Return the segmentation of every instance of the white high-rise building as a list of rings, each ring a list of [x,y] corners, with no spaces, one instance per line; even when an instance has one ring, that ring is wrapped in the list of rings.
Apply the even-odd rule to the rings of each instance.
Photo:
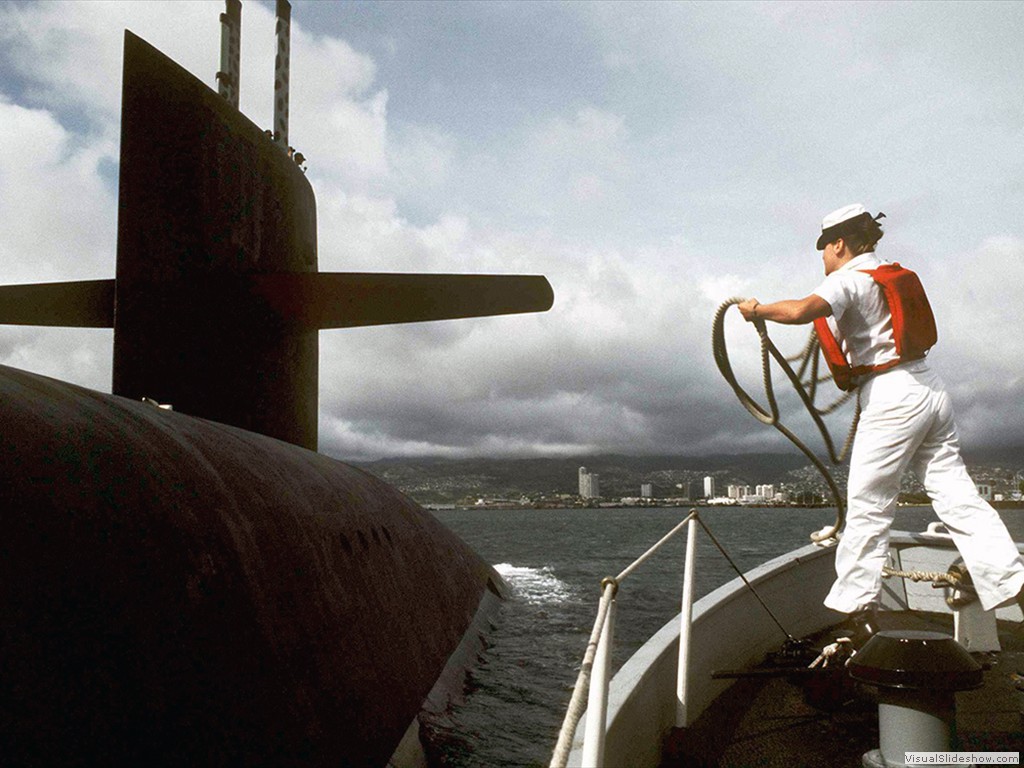
[[[596,498],[600,496],[599,477],[598,473],[589,473],[585,467],[579,467],[579,494],[581,498],[586,499]]]
[[[653,483],[642,483],[641,485],[640,494],[642,498],[653,498]]]
[[[715,479],[711,476],[705,476],[703,481],[705,498],[715,498]]]
[[[729,485],[727,489],[727,494],[728,498],[733,499],[739,499],[739,487],[735,485]]]

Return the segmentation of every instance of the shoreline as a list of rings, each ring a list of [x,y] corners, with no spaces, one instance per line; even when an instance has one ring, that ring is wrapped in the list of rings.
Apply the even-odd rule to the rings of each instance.
[[[834,509],[834,505],[826,503],[814,504],[788,503],[766,504],[709,504],[705,502],[663,503],[654,503],[644,504],[617,502],[608,502],[591,505],[581,504],[530,504],[507,502],[497,502],[481,504],[420,504],[427,511],[481,511],[520,510],[528,509],[560,511],[588,509],[598,511],[608,509],[636,509],[707,508],[745,508],[761,510],[778,509]],[[987,502],[996,510],[1009,510],[1024,509],[1024,500],[1001,500]],[[897,503],[899,508],[929,507],[931,503],[912,501]]]

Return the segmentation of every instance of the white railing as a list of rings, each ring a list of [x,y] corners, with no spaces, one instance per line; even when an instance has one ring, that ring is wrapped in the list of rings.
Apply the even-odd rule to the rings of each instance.
[[[573,739],[583,712],[583,697],[587,696],[587,716],[582,757],[582,766],[598,768],[603,765],[608,698],[611,675],[611,651],[613,646],[616,604],[615,597],[620,583],[667,542],[684,529],[688,529],[681,602],[679,656],[677,679],[677,727],[685,727],[687,723],[689,649],[690,631],[692,616],[696,533],[698,520],[697,510],[691,509],[688,515],[667,534],[614,578],[607,578],[602,581],[602,592],[596,619],[550,765],[551,768],[564,768],[567,763]]]

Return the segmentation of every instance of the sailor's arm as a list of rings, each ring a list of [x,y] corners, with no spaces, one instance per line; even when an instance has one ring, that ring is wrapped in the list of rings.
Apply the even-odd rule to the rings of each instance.
[[[802,299],[785,300],[763,305],[754,297],[739,304],[738,308],[746,321],[767,320],[783,324],[804,324],[809,323],[818,318],[827,316],[832,313],[832,309],[828,302],[816,294],[812,294]]]

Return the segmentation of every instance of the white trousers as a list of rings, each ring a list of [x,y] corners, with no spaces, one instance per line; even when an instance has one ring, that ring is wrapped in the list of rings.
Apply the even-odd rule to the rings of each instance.
[[[882,572],[889,550],[889,534],[903,472],[909,467],[927,490],[936,514],[948,529],[972,577],[982,605],[986,610],[1015,597],[1024,585],[1024,563],[998,513],[981,498],[962,461],[951,401],[941,382],[924,361],[914,361],[873,377],[861,387],[862,412],[852,451],[848,483],[848,507],[846,525],[836,550],[837,579],[824,602],[827,607],[847,614],[877,604],[880,597]]]

